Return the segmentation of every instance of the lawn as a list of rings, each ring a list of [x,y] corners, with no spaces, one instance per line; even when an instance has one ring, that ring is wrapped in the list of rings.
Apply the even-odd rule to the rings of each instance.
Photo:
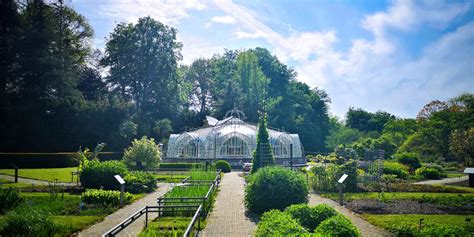
[[[51,168],[29,169],[19,169],[18,172],[19,177],[34,179],[49,181],[53,181],[57,178],[59,182],[71,182],[71,172],[77,171],[77,167],[68,167],[66,168]],[[14,176],[14,169],[0,169],[0,174],[4,174]],[[76,179],[74,177],[74,182]]]
[[[453,178],[465,176],[467,174],[459,173],[447,173],[447,178]]]
[[[138,235],[141,237],[156,236],[182,236],[193,217],[160,217],[149,223],[148,227]],[[195,227],[197,229],[197,222]],[[200,226],[203,228],[203,225]]]
[[[410,214],[396,214],[380,215],[362,214],[363,217],[371,223],[382,228],[386,229],[390,229],[391,226],[400,226],[406,224],[413,225],[419,227],[420,219],[424,219],[422,223],[425,224],[437,224],[456,225],[461,227],[466,228],[466,217],[472,220],[474,219],[474,215],[432,215]],[[469,225],[469,231],[474,232],[474,223],[471,222]]]
[[[158,181],[158,182],[173,183],[179,183],[189,175],[170,174],[154,174],[154,175]]]
[[[16,188],[22,188],[31,187],[32,185],[27,183],[23,183],[17,182],[19,183],[14,183],[13,181],[2,179],[0,179],[1,186],[0,187],[9,188],[9,187]]]
[[[460,193],[429,193],[401,192],[384,192],[384,199],[388,201],[396,199],[405,199],[420,200],[424,198],[456,198],[461,196],[473,198],[474,194],[466,193],[458,194]],[[367,192],[365,193],[344,193],[344,199],[347,201],[359,199],[381,199],[381,193],[377,192]],[[338,200],[338,193],[324,193],[326,194],[321,194],[321,196],[335,200]]]

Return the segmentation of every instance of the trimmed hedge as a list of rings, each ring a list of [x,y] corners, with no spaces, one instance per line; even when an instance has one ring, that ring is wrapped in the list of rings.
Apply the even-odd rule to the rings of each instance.
[[[323,221],[313,232],[322,236],[343,237],[357,237],[361,235],[358,229],[352,224],[350,220],[343,216],[339,214],[332,217]]]
[[[338,214],[335,209],[325,204],[321,204],[310,208],[307,204],[296,204],[298,205],[293,205],[286,208],[285,212],[291,215],[295,219],[304,227],[310,230],[314,230],[321,222]]]
[[[204,165],[200,163],[160,163],[159,165],[159,169],[170,169],[179,170],[177,169],[189,170],[193,169],[200,168]]]
[[[250,211],[258,213],[262,213],[271,209],[277,209],[282,210],[293,204],[306,203],[308,202],[308,189],[305,179],[302,174],[296,172],[282,167],[274,166],[270,166],[259,169],[256,173],[249,176],[247,185],[245,189],[245,206]]]
[[[215,167],[216,169],[220,169],[222,172],[227,173],[231,172],[231,166],[228,161],[223,160],[219,160],[215,162]]]
[[[259,237],[276,236],[303,236],[309,233],[304,229],[290,214],[276,210],[271,210],[264,213],[260,221],[257,226],[257,230],[256,231],[255,236]]]
[[[157,187],[157,180],[153,174],[140,171],[132,171],[124,177],[125,183],[126,181],[125,187],[126,191],[130,192],[131,193],[141,193],[150,192],[154,191]]]
[[[120,204],[120,191],[108,190],[89,189],[81,195],[81,199],[84,203],[103,206],[119,206]],[[133,198],[132,194],[125,192],[124,195],[124,204],[127,204],[131,202]]]
[[[20,168],[55,168],[74,167],[78,165],[78,163],[75,159],[78,153],[74,152],[61,152],[57,153],[0,153],[0,168],[5,169],[12,169],[11,162]],[[108,160],[121,160],[123,152],[99,152],[99,159],[103,161]]]
[[[95,160],[93,160],[86,163],[83,168],[80,174],[81,185],[85,188],[99,189],[101,188],[109,190],[120,190],[120,185],[114,177],[115,175],[119,175],[124,178],[128,173],[127,167],[123,162],[117,161],[106,161],[102,162]]]

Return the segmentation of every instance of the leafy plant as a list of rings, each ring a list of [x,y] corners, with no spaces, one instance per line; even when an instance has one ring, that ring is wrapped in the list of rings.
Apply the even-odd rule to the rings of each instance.
[[[304,227],[310,230],[314,230],[320,223],[329,218],[333,216],[337,215],[337,213],[334,209],[325,204],[321,204],[310,208],[307,204],[297,204],[289,206],[285,209],[285,213],[289,214],[295,219]]]
[[[129,168],[134,169],[145,169],[145,167],[150,168],[156,167],[161,158],[161,153],[158,147],[153,138],[148,139],[145,135],[140,140],[134,139],[131,146],[124,151],[123,159]],[[141,162],[142,164],[147,163],[141,167],[137,165],[137,162]]]
[[[360,236],[362,236],[361,235],[358,229],[352,224],[350,220],[343,216],[339,214],[325,220],[320,224],[317,227],[313,232],[322,236],[344,237],[348,237],[353,236],[353,237]]]
[[[24,198],[21,197],[19,191],[10,187],[6,189],[4,188],[0,188],[0,213],[5,213],[6,210],[12,209],[24,202]]]
[[[3,228],[0,232],[2,236],[39,236],[43,237],[53,236],[61,230],[58,225],[54,223],[50,216],[46,213],[41,213],[34,209],[27,207],[22,208],[9,212],[5,217],[5,223]]]
[[[285,212],[282,212],[278,210],[271,210],[264,213],[260,221],[257,226],[257,230],[256,231],[255,236],[259,237],[274,236],[302,236],[309,233],[294,219],[293,219],[291,215]]]
[[[89,189],[81,195],[81,199],[84,203],[97,205],[102,206],[119,206],[120,204],[120,191],[106,190]],[[125,205],[126,204],[131,202],[133,197],[130,193],[126,192],[125,191],[123,199]]]
[[[397,175],[398,178],[400,179],[404,179],[408,177],[409,171],[408,173],[408,168],[404,165],[400,163],[392,161],[384,161],[384,165],[383,170],[384,174],[388,174]]]
[[[222,160],[218,160],[217,162],[216,160],[215,167],[216,169],[220,169],[222,172],[227,173],[231,172],[231,166],[228,161]]]
[[[413,171],[421,167],[421,162],[418,154],[416,153],[410,153],[404,152],[406,153],[402,153],[395,155],[396,160],[400,163],[405,165],[408,167]]]
[[[120,187],[120,185],[114,177],[114,175],[119,175],[124,178],[128,173],[127,168],[123,162],[119,161],[106,161],[102,162],[95,160],[91,160],[93,161],[87,162],[80,174],[80,178],[82,186],[86,188],[99,189],[101,188],[111,190],[118,190]]]
[[[126,181],[125,187],[128,192],[133,193],[140,193],[151,192],[155,190],[157,186],[157,180],[153,174],[144,172],[142,171],[132,171],[124,177],[125,183]]]
[[[415,174],[418,178],[423,179],[440,179],[446,176],[444,172],[443,172],[438,169],[431,167],[421,167],[415,171]]]
[[[281,210],[293,204],[306,203],[308,200],[308,192],[307,185],[303,176],[297,172],[281,167],[272,166],[270,167],[265,167],[253,174],[249,176],[248,183],[245,189],[245,204],[247,209],[253,212],[261,213],[271,209],[277,209]]]

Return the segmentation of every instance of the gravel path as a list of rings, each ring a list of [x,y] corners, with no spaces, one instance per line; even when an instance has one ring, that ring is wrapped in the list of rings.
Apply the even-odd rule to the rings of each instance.
[[[31,179],[27,178],[18,177],[18,182],[20,183],[24,183],[36,185],[49,185],[49,182],[44,180]],[[15,179],[14,176],[0,174],[0,179],[3,179],[8,180],[14,182]],[[77,186],[77,184],[75,183],[57,183],[57,185],[68,186]]]
[[[360,216],[346,208],[341,206],[337,203],[332,200],[326,198],[322,198],[321,196],[311,193],[309,203],[311,206],[321,204],[326,204],[336,209],[338,212],[351,219],[352,223],[359,229],[363,236],[391,236],[389,233],[371,224],[360,217]]]
[[[256,228],[257,217],[250,215],[245,214],[244,198],[244,179],[240,177],[238,172],[232,172],[225,175],[220,185],[220,189],[214,207],[207,220],[207,224],[201,236],[210,237],[224,237],[237,236],[239,237],[252,236]]]
[[[122,208],[108,216],[101,222],[94,225],[80,232],[79,236],[89,237],[90,236],[100,236],[109,230],[117,225],[128,217],[147,205],[157,205],[157,198],[169,190],[172,187],[168,184],[159,184],[158,190],[152,193],[145,196],[137,201]],[[145,224],[145,215],[140,217],[140,218],[136,220],[117,235],[118,236],[138,236]],[[149,221],[156,218],[156,213],[149,213]]]
[[[416,182],[413,184],[444,184],[455,183],[464,181],[468,180],[468,176],[467,175],[465,176],[451,178],[447,178],[439,180],[431,180]]]

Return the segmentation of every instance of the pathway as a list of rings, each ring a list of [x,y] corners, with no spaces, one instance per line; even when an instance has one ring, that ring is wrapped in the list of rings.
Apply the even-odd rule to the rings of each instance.
[[[21,183],[25,183],[35,185],[49,185],[50,183],[50,182],[43,180],[32,179],[28,178],[18,177],[18,182]],[[15,179],[14,176],[7,175],[3,174],[0,174],[0,179],[8,180],[14,182]],[[66,186],[77,186],[77,184],[75,183],[57,183],[57,185]]]
[[[133,203],[122,208],[106,217],[103,221],[92,226],[80,232],[78,236],[83,236],[87,237],[92,236],[102,236],[106,232],[117,225],[128,217],[147,205],[157,205],[157,198],[166,192],[171,188],[170,184],[166,184],[162,183],[164,184],[159,184],[158,190],[144,197]],[[137,236],[141,231],[145,225],[145,215],[142,215],[139,219],[135,220],[131,225],[127,226],[124,230],[120,232],[117,236]],[[157,217],[157,213],[149,213],[149,221]]]
[[[468,180],[468,176],[467,175],[465,176],[451,178],[447,178],[439,180],[431,180],[416,182],[413,184],[429,184],[427,185],[435,184],[444,184],[455,183],[464,181]]]
[[[244,197],[244,179],[240,177],[238,172],[226,173],[220,185],[220,190],[217,196],[214,208],[207,219],[207,224],[201,236],[210,237],[220,237],[224,236],[228,237],[233,236],[239,237],[252,236],[256,228],[256,217],[245,214]]]
[[[340,213],[349,218],[355,226],[359,229],[363,236],[367,237],[368,236],[391,236],[389,233],[373,225],[363,219],[357,214],[342,206],[332,200],[325,198],[311,192],[310,196],[309,205],[327,204],[335,209]]]

